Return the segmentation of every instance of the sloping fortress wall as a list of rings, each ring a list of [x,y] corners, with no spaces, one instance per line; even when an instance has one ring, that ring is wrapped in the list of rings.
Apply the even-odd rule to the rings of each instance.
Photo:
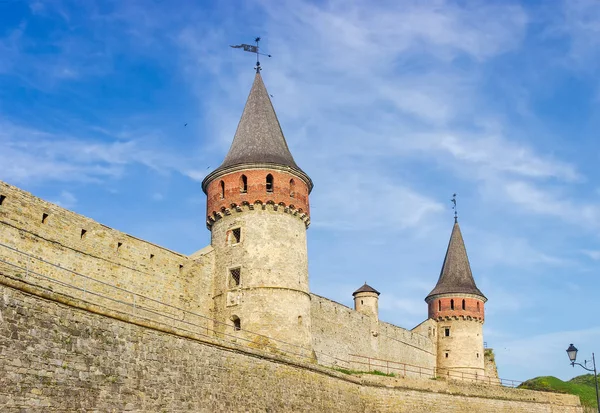
[[[272,356],[237,350],[175,335],[102,316],[51,301],[0,284],[0,405],[3,412],[41,411],[46,412],[82,411],[190,412],[398,412],[481,412],[582,413],[576,396],[546,393],[456,382],[347,376],[329,369]]]
[[[82,216],[40,199],[24,191],[0,181],[0,268],[5,267],[8,272],[36,284],[47,285],[55,291],[79,297],[84,290],[88,292],[87,299],[114,309],[122,308],[120,302],[131,303],[137,299],[137,304],[152,308],[158,305],[155,301],[190,311],[210,315],[212,308],[212,277],[214,257],[209,247],[190,258],[115,230]],[[37,273],[50,277],[51,281],[32,274]]]

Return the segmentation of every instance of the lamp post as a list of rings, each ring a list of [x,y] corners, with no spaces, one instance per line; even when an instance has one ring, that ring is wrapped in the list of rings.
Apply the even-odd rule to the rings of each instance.
[[[596,370],[595,359],[594,353],[592,353],[592,361],[593,369],[587,367],[588,360],[584,360],[584,364],[577,363],[576,360],[578,349],[571,343],[566,351],[573,367],[577,364],[578,365],[586,370],[594,373],[595,384],[596,392],[596,399],[598,407],[598,412],[600,413],[600,403],[598,385],[598,379]]]

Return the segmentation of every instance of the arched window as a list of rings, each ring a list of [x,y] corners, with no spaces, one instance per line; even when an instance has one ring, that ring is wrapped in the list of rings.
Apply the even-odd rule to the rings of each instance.
[[[245,175],[241,175],[240,180],[240,192],[243,193],[247,193],[247,178]]]
[[[441,301],[442,300],[438,301],[438,311],[441,311],[442,309],[442,305]]]
[[[224,181],[220,181],[221,197],[221,199],[224,199],[225,195],[225,185]]]
[[[273,180],[273,176],[270,174],[268,174],[266,178],[266,188],[267,192],[273,192],[274,185]]]
[[[235,315],[232,315],[231,318],[234,327],[234,331],[238,331],[241,330],[241,321],[239,317]]]
[[[481,303],[477,302],[477,312],[480,312],[480,304]]]
[[[465,301],[463,298],[462,303],[462,310],[465,310],[466,308]]]
[[[451,310],[454,310],[454,301],[452,298],[450,304],[451,304],[450,307],[451,305]]]
[[[295,197],[295,182],[292,178],[290,181],[290,197],[293,198]]]

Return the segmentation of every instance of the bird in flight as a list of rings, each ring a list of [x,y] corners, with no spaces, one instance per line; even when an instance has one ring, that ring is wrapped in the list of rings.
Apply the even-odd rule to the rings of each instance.
[[[185,123],[184,126],[185,127],[189,124],[187,123]]]

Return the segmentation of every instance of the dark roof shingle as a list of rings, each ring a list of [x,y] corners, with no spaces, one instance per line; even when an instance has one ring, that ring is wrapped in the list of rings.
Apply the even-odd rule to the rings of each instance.
[[[223,162],[211,175],[219,171],[236,165],[253,164],[275,164],[289,167],[305,174],[296,164],[289,149],[274,109],[260,73],[257,73],[239,123],[231,146]]]

